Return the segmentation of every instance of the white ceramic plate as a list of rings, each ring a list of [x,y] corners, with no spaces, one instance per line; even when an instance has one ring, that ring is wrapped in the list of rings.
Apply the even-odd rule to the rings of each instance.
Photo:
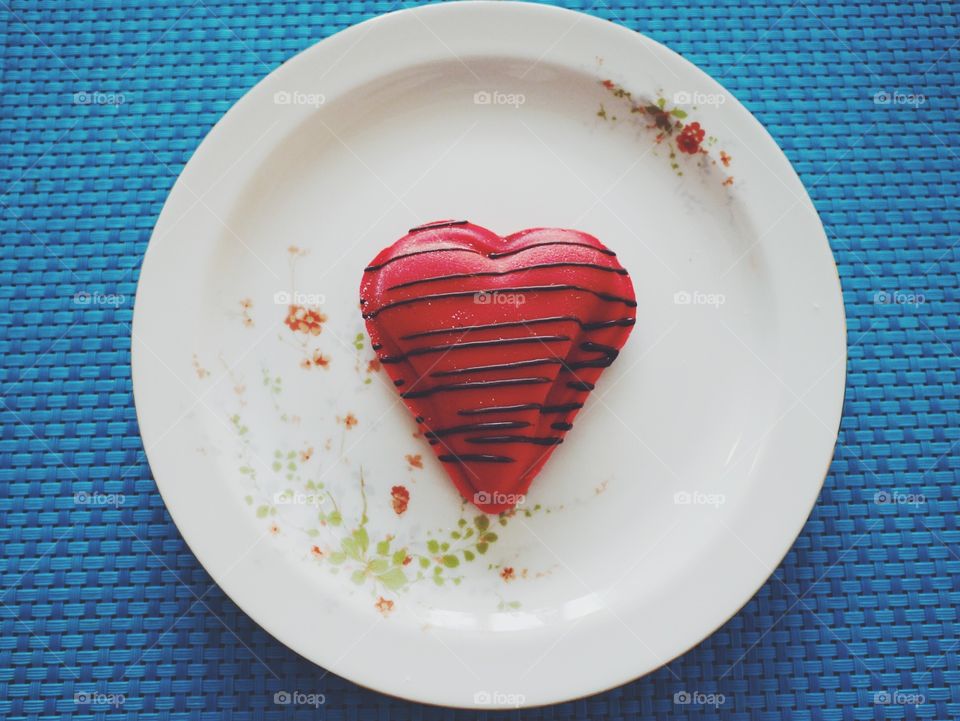
[[[789,162],[754,118],[714,80],[657,43],[613,24],[553,7],[508,3],[455,3],[393,13],[351,28],[310,48],[270,74],[229,111],[204,141],[178,180],[157,223],[142,270],[134,320],[133,377],[140,427],[157,484],[181,532],[206,569],[238,604],[279,640],[328,670],[385,693],[429,703],[486,708],[558,702],[616,686],[655,669],[703,639],[739,609],[773,571],[797,536],[821,487],[836,437],[844,385],[845,333],[838,277],[821,224]],[[504,234],[532,226],[574,227],[596,235],[618,252],[638,291],[638,324],[618,361],[604,375],[566,441],[537,478],[519,514],[489,523],[463,504],[373,358],[356,304],[362,267],[409,227],[440,218],[465,218]]]

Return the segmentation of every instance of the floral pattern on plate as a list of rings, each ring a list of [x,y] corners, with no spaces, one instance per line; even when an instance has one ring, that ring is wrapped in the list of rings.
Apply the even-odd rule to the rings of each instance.
[[[640,122],[653,136],[654,144],[668,148],[671,167],[678,176],[684,175],[681,159],[685,156],[697,159],[697,165],[702,169],[713,167],[729,168],[733,158],[722,149],[715,155],[710,151],[717,143],[717,137],[707,135],[700,122],[689,118],[695,108],[684,109],[677,104],[671,105],[661,92],[657,98],[651,99],[637,98],[622,86],[608,79],[599,82],[613,97],[613,104],[609,107],[603,102],[595,114],[602,120],[615,123],[624,120],[631,122]],[[733,186],[734,177],[723,172],[722,186]]]
[[[221,356],[218,363],[230,382],[234,406],[226,419],[236,451],[236,472],[246,485],[245,502],[270,536],[283,536],[289,530],[310,539],[304,557],[333,575],[346,575],[354,585],[370,592],[373,608],[386,618],[396,610],[400,595],[415,585],[460,586],[467,577],[462,571],[471,565],[485,571],[493,585],[502,587],[520,580],[546,577],[553,569],[534,571],[505,558],[494,558],[490,552],[513,519],[562,510],[564,506],[521,506],[495,516],[486,515],[459,501],[459,511],[446,526],[421,529],[419,533],[402,533],[411,506],[416,503],[415,480],[389,483],[389,494],[373,521],[364,466],[359,466],[355,482],[324,480],[316,465],[320,455],[335,465],[349,458],[348,436],[364,423],[353,410],[334,415],[340,438],[329,437],[320,444],[302,424],[300,416],[286,408],[284,377],[264,366],[260,370],[260,383],[250,388],[242,376]],[[297,359],[297,366],[306,371],[327,370],[335,363],[349,363],[365,387],[371,385],[381,369],[377,357],[370,357],[366,336],[360,331],[346,343],[326,342],[325,334],[328,315],[317,306],[301,303],[305,295],[293,291],[276,294],[269,312],[282,314],[278,342]],[[278,420],[291,428],[288,445],[274,449],[268,462],[258,459],[253,447],[254,427],[258,419],[247,403],[252,392],[265,393]],[[424,469],[423,454],[414,448],[397,462],[400,474],[420,474]],[[258,304],[248,297],[239,302],[241,313],[230,313],[246,328],[256,327]],[[284,507],[305,506],[315,511],[311,522],[292,522],[282,516]],[[216,375],[193,353],[190,361],[199,382],[210,382]],[[292,246],[289,250],[291,286],[296,288],[296,263],[309,252]],[[497,610],[519,609],[520,603],[497,596]],[[355,514],[346,512],[347,505],[360,505]],[[422,442],[421,434],[414,432],[416,443]],[[283,489],[272,493],[268,485]]]

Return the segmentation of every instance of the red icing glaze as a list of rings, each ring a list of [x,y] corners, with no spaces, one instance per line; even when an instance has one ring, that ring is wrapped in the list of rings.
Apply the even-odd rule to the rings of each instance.
[[[373,346],[385,368],[462,496],[489,514],[512,509],[564,436],[605,367],[612,363],[635,323],[636,302],[631,280],[612,252],[593,236],[574,230],[534,228],[503,237],[464,221],[440,221],[416,228],[377,255],[365,271],[360,290],[362,310]]]

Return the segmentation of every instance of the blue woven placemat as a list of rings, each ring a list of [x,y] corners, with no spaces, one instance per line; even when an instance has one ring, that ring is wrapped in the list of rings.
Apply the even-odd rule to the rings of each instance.
[[[154,223],[174,179],[211,125],[257,80],[298,51],[351,24],[410,3],[368,2],[50,1],[0,1],[0,560],[0,719],[91,717],[104,711],[144,718],[218,718],[439,719],[478,715],[404,703],[325,674],[275,641],[227,599],[190,553],[163,507],[144,457],[135,419],[129,371],[129,326],[138,268]],[[836,453],[822,496],[798,541],[775,575],[735,618],[692,651],[642,680],[583,701],[510,715],[515,718],[960,719],[960,535],[957,518],[960,489],[960,211],[960,129],[958,99],[960,21],[951,2],[732,0],[670,4],[664,0],[568,0],[562,3],[636,28],[682,53],[731,89],[771,131],[804,179],[828,231],[843,282],[850,346],[845,412]],[[322,708],[275,705],[274,694],[287,689],[326,694]],[[119,506],[78,504],[77,493],[123,494]]]

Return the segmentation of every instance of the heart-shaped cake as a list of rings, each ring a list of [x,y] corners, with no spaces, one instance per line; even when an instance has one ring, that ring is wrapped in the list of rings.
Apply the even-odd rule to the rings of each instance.
[[[519,503],[538,472],[563,439],[603,370],[615,360],[635,324],[636,303],[632,282],[613,252],[592,236],[572,229],[534,228],[503,237],[465,221],[441,221],[417,227],[378,254],[364,271],[359,300],[373,347],[421,429],[463,497],[487,513],[500,513]]]

